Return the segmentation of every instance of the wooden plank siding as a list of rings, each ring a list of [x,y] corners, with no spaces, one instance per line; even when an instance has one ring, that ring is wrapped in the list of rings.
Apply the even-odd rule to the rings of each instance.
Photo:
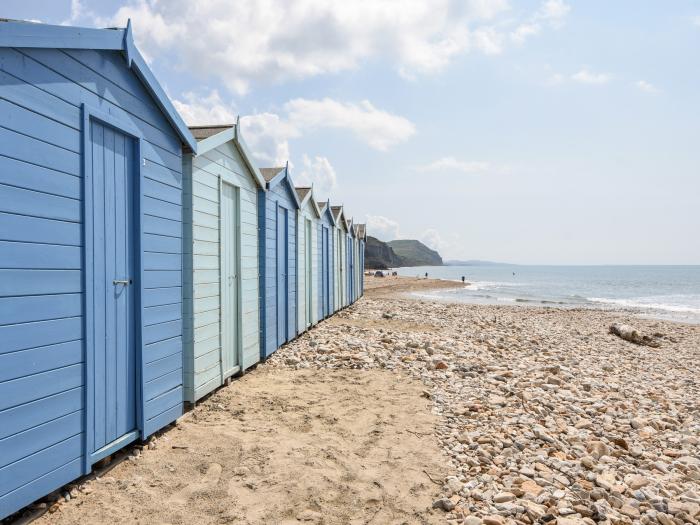
[[[259,290],[258,186],[232,139],[196,157],[188,156],[185,160],[184,183],[184,245],[185,275],[184,298],[185,320],[185,399],[192,403],[222,384],[221,303],[220,291],[221,265],[219,252],[220,234],[220,186],[224,180],[238,188],[240,212],[240,249],[239,254],[240,282],[240,361],[242,368],[246,369],[258,362],[260,357]]]
[[[297,274],[297,295],[298,301],[297,305],[298,319],[297,333],[300,334],[319,321],[318,309],[319,289],[319,251],[317,230],[318,226],[318,216],[314,208],[313,191],[310,196],[303,205],[301,209],[297,211],[297,259],[298,263]],[[306,221],[310,222],[311,262],[311,282],[307,282],[306,241]],[[311,298],[311,316],[306,315],[308,311],[307,300],[309,294]],[[306,289],[310,286],[310,291]]]
[[[290,341],[296,336],[297,328],[297,230],[297,202],[293,193],[294,190],[289,178],[287,174],[283,179],[270,187],[266,192],[258,189],[260,251],[261,325],[261,359],[264,360],[277,350],[278,309],[277,300],[277,230],[278,208],[286,209],[288,218],[287,235],[287,259],[289,287],[287,301],[287,314],[289,319],[285,341]]]
[[[346,225],[342,217],[335,228],[336,258],[335,270],[336,272],[335,280],[336,284],[336,311],[345,307],[349,304],[348,299],[348,277],[347,232]]]
[[[335,239],[336,235],[336,229],[331,210],[329,205],[326,205],[319,220],[318,228],[319,234],[319,245],[322,245],[323,232],[325,228],[328,232],[328,277],[324,276],[321,271],[319,274],[320,279],[327,279],[328,285],[329,311],[327,315],[323,310],[323,299],[319,299],[319,304],[320,318],[322,319],[332,314],[337,310],[335,301],[337,293],[336,289],[337,283],[337,279],[335,249],[336,243]],[[323,269],[323,263],[322,259],[323,255],[322,250],[319,250],[319,267]],[[322,293],[323,287],[322,281],[319,285],[320,294]]]
[[[86,473],[86,375],[86,355],[95,349],[86,346],[84,294],[83,153],[83,104],[107,114],[141,135],[141,215],[135,219],[140,222],[141,250],[137,256],[143,265],[143,292],[135,315],[144,340],[136,355],[142,356],[141,435],[142,439],[177,418],[182,412],[181,215],[182,141],[119,51],[36,49],[0,47],[0,286],[0,418],[0,518]]]

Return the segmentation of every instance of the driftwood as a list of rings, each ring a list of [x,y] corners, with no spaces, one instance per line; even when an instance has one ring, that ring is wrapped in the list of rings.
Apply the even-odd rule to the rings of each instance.
[[[656,348],[660,347],[660,343],[656,338],[641,334],[633,327],[629,325],[615,323],[610,326],[609,332],[610,333],[634,344]]]

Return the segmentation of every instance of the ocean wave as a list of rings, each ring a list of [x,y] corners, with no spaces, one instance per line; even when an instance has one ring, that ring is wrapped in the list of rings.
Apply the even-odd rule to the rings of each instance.
[[[685,313],[700,314],[700,297],[692,296],[685,296],[684,299],[690,302],[698,303],[698,305],[680,303],[668,301],[671,297],[662,296],[657,297],[644,297],[625,299],[591,297],[587,298],[588,302],[638,309],[648,309],[665,311],[677,313]],[[665,298],[668,302],[662,302]]]
[[[470,281],[464,288],[465,290],[474,291],[494,289],[504,287],[521,286],[525,283],[502,282],[484,281]]]

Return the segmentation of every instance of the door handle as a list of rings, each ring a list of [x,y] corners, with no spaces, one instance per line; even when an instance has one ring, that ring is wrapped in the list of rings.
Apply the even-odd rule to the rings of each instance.
[[[132,283],[132,280],[130,279],[126,280],[113,280],[113,284],[116,285],[121,284],[126,286]]]

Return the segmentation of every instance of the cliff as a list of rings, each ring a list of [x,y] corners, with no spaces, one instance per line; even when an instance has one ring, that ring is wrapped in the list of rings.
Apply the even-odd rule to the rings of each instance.
[[[365,269],[385,269],[399,267],[424,266],[440,266],[443,264],[442,259],[438,252],[432,250],[419,241],[415,240],[400,240],[390,241],[386,243],[368,235],[365,247]]]
[[[365,269],[377,269],[381,270],[401,266],[401,261],[388,244],[377,239],[371,236],[367,236],[365,247]]]
[[[388,243],[395,253],[402,261],[402,266],[442,266],[443,262],[441,257],[438,252],[429,248],[418,240],[395,240]]]

